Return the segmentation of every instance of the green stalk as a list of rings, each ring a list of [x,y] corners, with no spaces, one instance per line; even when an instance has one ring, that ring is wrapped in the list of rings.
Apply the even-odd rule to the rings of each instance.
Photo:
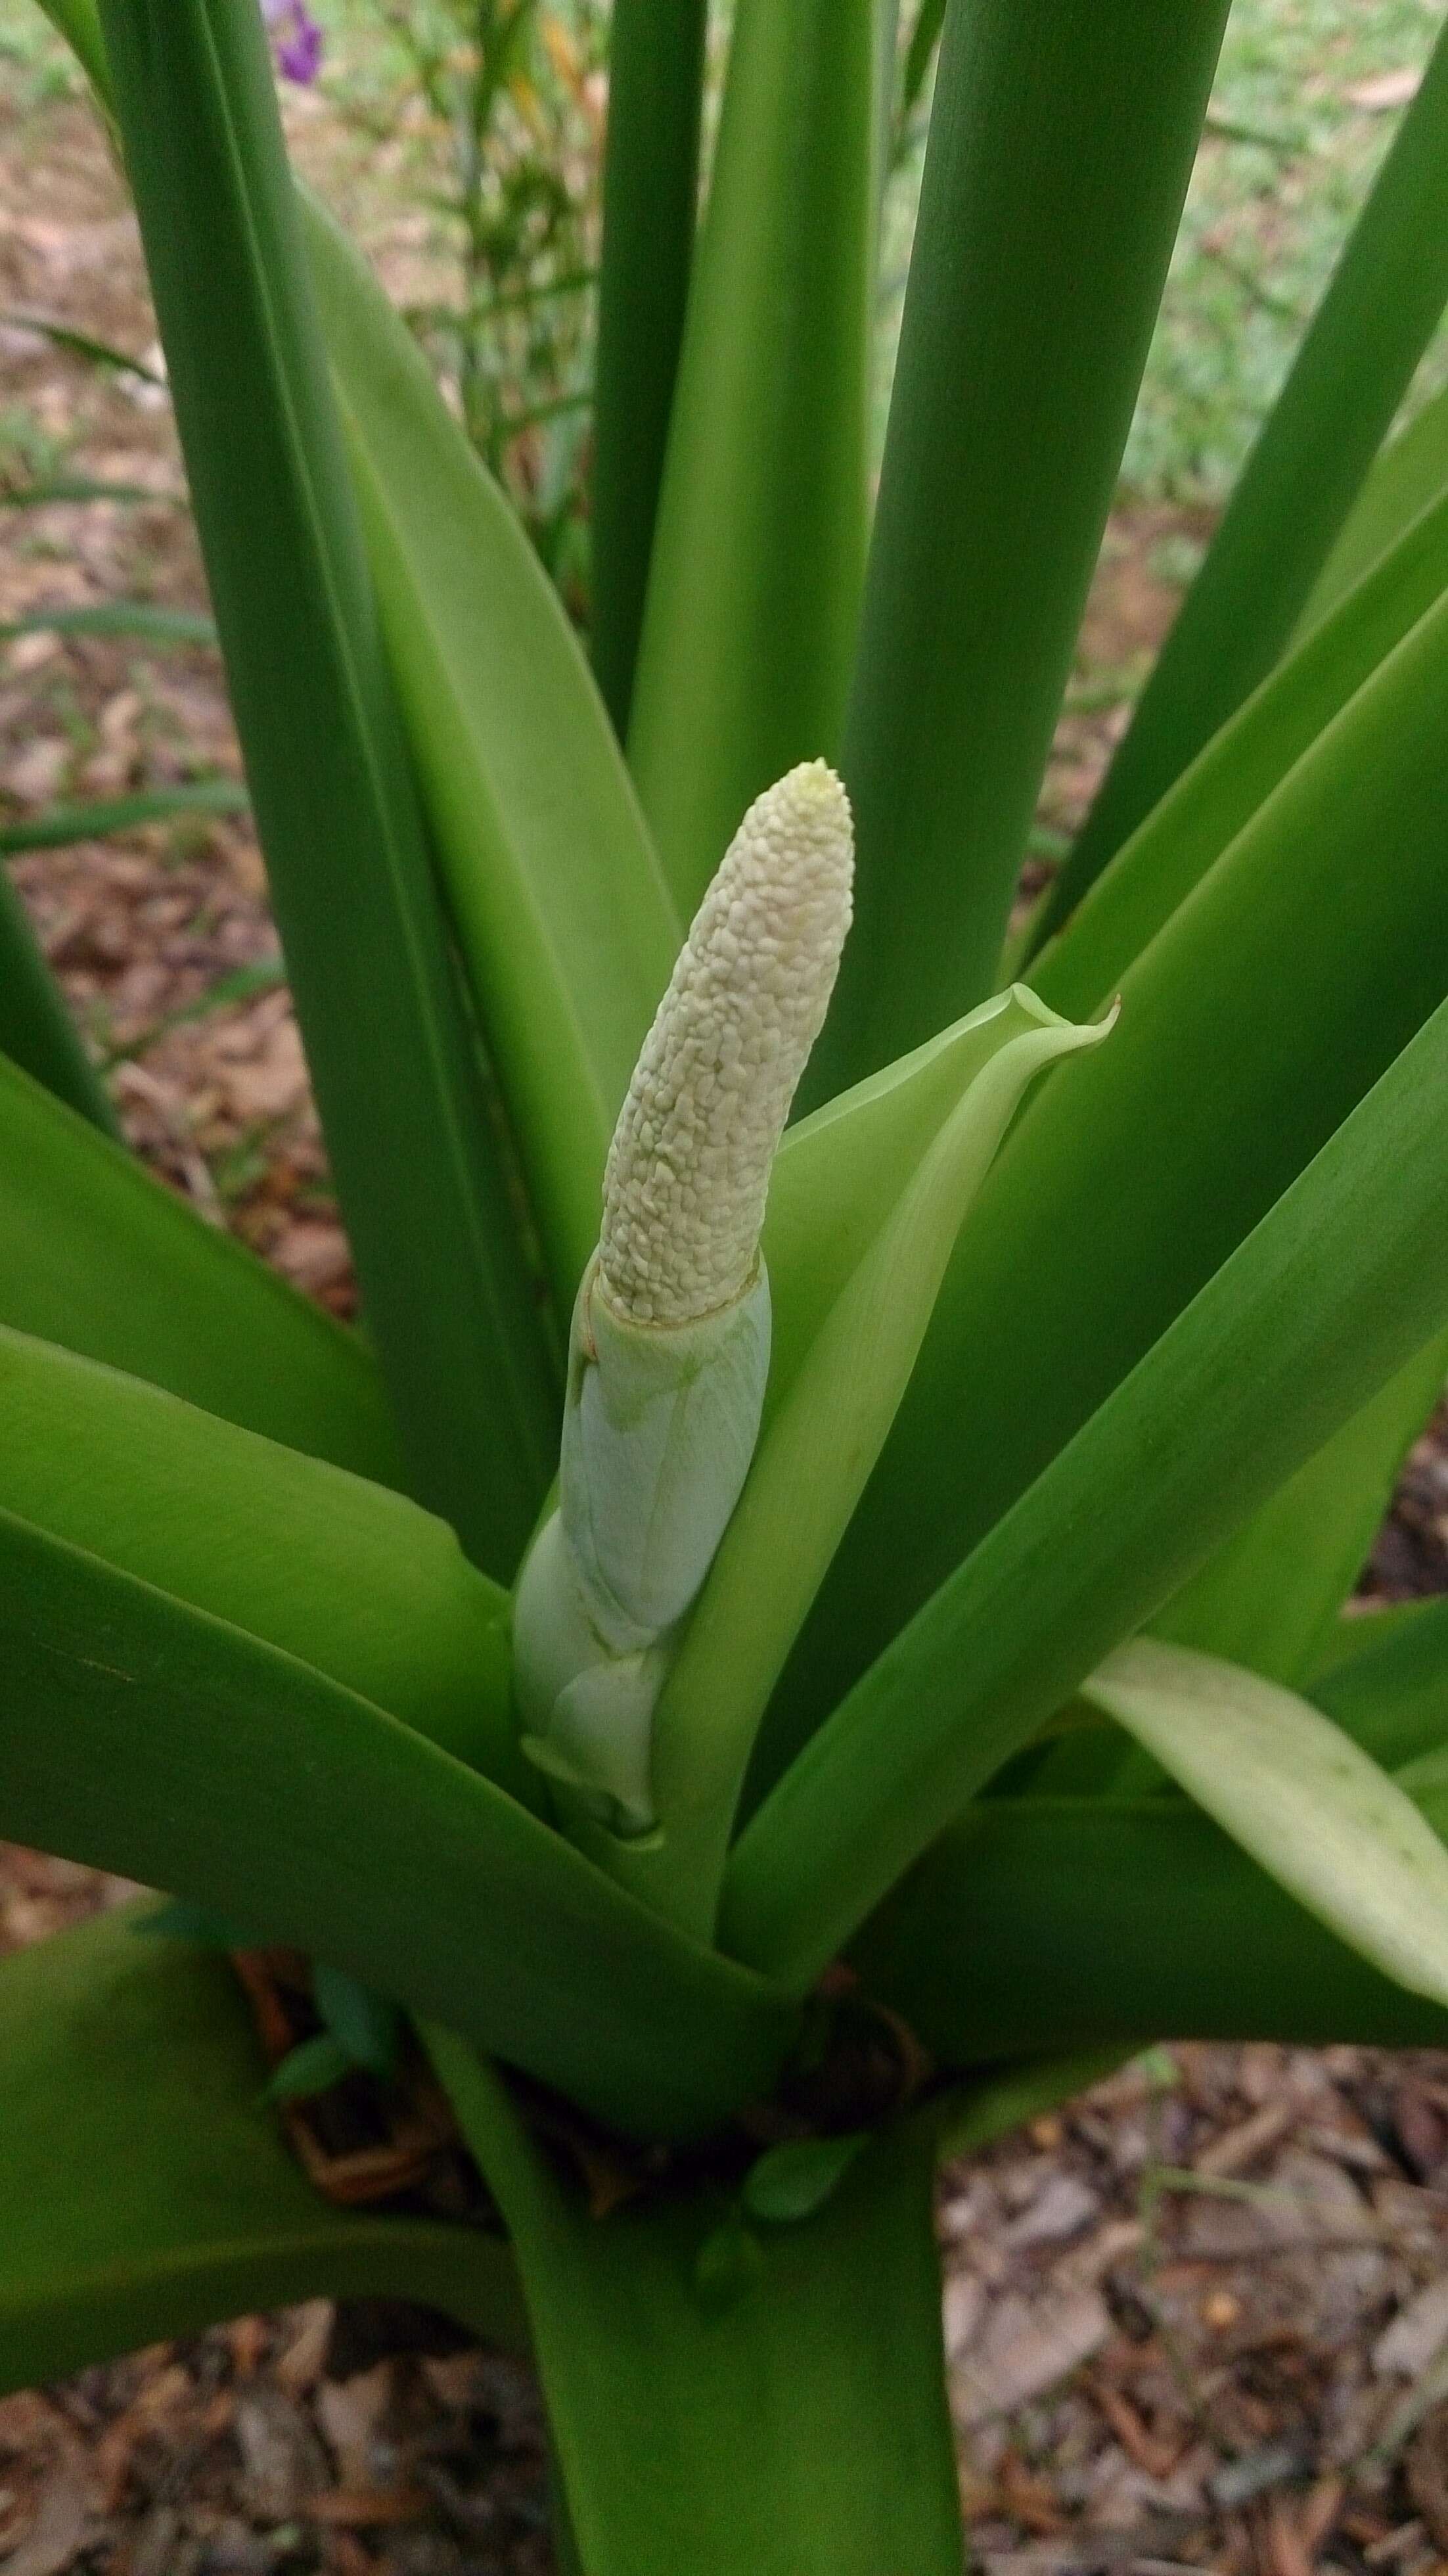
[[[859,834],[857,925],[806,1092],[811,1106],[947,1025],[992,990],[1012,893],[1127,432],[1220,43],[1226,0],[957,0],[947,14],[843,758]]]
[[[692,915],[747,805],[800,760],[834,756],[844,709],[864,558],[877,152],[875,0],[739,0],[707,214],[695,257],[633,699],[628,755],[666,876],[685,919]]]
[[[635,668],[684,320],[696,225],[707,0],[615,0],[610,37],[609,110],[603,184],[603,230],[594,395],[592,654],[597,680],[620,740],[627,735]]]
[[[1238,483],[1205,563],[1172,630],[1085,827],[1058,879],[1039,928],[1046,936],[1080,899],[1113,853],[1272,666],[1292,632],[1448,300],[1448,35],[1444,30],[1280,395]]]
[[[280,929],[367,1310],[421,1497],[452,1521],[472,1554],[497,1574],[511,1574],[551,1472],[557,1401],[537,1295],[451,957],[381,644],[302,254],[267,51],[257,11],[214,0],[104,0],[103,23],[202,543]]]

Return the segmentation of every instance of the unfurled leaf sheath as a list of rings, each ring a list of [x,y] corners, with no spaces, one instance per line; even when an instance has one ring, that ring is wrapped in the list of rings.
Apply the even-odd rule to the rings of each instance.
[[[1289,637],[1448,300],[1448,31],[1440,37],[1283,389],[1237,484],[1215,539],[1165,646],[1083,831],[1057,882],[1041,926],[1047,933],[1082,896],[1110,857],[1271,666]]]
[[[627,736],[634,674],[694,248],[707,0],[615,0],[610,29],[608,122],[603,187],[603,227],[594,400],[592,657],[599,685],[620,740]]]
[[[1134,403],[1219,46],[1225,0],[1129,0],[1105,10],[1088,0],[960,0],[947,14],[842,761],[860,829],[860,925],[805,1098],[810,1106],[949,1024],[992,990],[1012,894]]]
[[[550,1474],[556,1385],[540,1306],[451,957],[387,672],[301,250],[264,36],[257,12],[211,0],[104,0],[103,25],[229,681],[293,988],[366,1305],[419,1493],[452,1520],[479,1561],[511,1574]]]

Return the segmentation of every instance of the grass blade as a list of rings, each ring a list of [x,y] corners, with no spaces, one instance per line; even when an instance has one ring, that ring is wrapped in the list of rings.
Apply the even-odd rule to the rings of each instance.
[[[21,899],[0,870],[0,1051],[55,1097],[111,1137],[117,1133],[115,1116],[105,1085],[92,1062],[49,967]]]
[[[800,759],[835,756],[844,709],[864,556],[877,193],[876,34],[873,0],[739,0],[708,207],[695,255],[628,736],[630,763],[680,914],[691,917],[748,803]]]
[[[792,2011],[756,1980],[669,1932],[554,1833],[480,1775],[317,1671],[10,1516],[0,1514],[0,1831],[166,1888],[268,1938],[301,1948],[534,2073],[607,2122],[641,2135],[677,2136],[706,2128],[770,2081],[795,2032]]]
[[[0,826],[0,858],[42,848],[60,847],[133,829],[150,822],[188,816],[222,816],[247,811],[249,800],[245,787],[227,778],[192,782],[79,805],[55,805],[28,821]]]
[[[1226,10],[1222,0],[1131,0],[1104,10],[1084,0],[957,0],[946,16],[844,754],[858,837],[857,920],[833,1007],[806,1084],[809,1103],[819,1101],[950,1023],[994,988],[1006,918],[1117,472],[1208,94]]]
[[[495,1573],[511,1572],[553,1468],[556,1385],[538,1302],[451,958],[380,640],[303,260],[260,15],[222,0],[105,0],[102,20],[200,533],[283,944],[369,1320],[395,1402],[417,1490]]]
[[[113,601],[36,612],[0,625],[0,642],[35,631],[68,635],[133,636],[155,643],[213,644],[217,641],[214,621],[208,616],[145,602]]]
[[[1281,393],[1243,472],[1210,550],[1168,638],[1090,816],[1053,890],[1041,928],[1049,932],[1081,897],[1107,860],[1270,668],[1293,629],[1448,300],[1448,35],[1439,40]]]
[[[878,1659],[803,1752],[746,1828],[729,1865],[723,1922],[728,1947],[804,1987],[928,1842],[1115,1645],[1154,1615],[1209,1551],[1421,1347],[1448,1310],[1448,1189],[1441,1146],[1448,1091],[1448,1004],[1443,1004],[1260,1223],[1031,1488]]]
[[[592,654],[599,685],[620,740],[626,735],[691,268],[696,225],[707,0],[615,0],[610,31],[608,121],[603,186],[603,231],[594,394]]]
[[[19,1071],[0,1060],[0,1322],[143,1378],[252,1431],[390,1486],[403,1481],[395,1431],[375,1366],[360,1343],[231,1237],[206,1223],[127,1154]]]

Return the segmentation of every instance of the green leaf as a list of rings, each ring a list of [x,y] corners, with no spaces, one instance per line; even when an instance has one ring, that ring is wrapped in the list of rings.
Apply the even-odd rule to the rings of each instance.
[[[877,191],[875,0],[739,0],[707,209],[694,260],[632,705],[629,759],[680,913],[691,917],[748,803],[801,759],[836,756],[847,691],[864,561]]]
[[[447,939],[380,637],[303,257],[261,16],[228,0],[104,0],[101,16],[198,526],[283,947],[369,1319],[420,1497],[453,1521],[470,1552],[497,1574],[511,1574],[553,1470],[557,1385],[533,1275],[518,1232],[516,1182],[504,1165]]]
[[[274,2104],[315,2097],[330,2090],[354,2071],[355,2061],[346,2047],[327,2031],[297,2045],[280,2061],[263,2089],[263,2100]]]
[[[793,2011],[756,1980],[673,1934],[492,1783],[314,1669],[6,1515],[0,1525],[0,1832],[188,1896],[446,2021],[568,2094],[596,2116],[642,2136],[704,2131],[741,2100],[769,2087],[794,2033]]]
[[[1051,1006],[1072,1015],[1101,1007],[1134,962],[1320,736],[1448,587],[1448,498],[1447,494],[1407,529],[1303,644],[1296,646],[1201,751],[1114,857],[1061,931],[1031,962],[1028,980]]]
[[[357,1341],[226,1233],[205,1223],[128,1156],[21,1073],[0,1061],[0,1321],[150,1381],[252,1431],[391,1486],[402,1479],[389,1410],[371,1361]]]
[[[263,1438],[130,1376],[0,1326],[0,1508],[313,1665],[531,1802],[532,1775],[517,1753],[511,1703],[506,1596],[465,1559],[450,1528],[393,1491]]]
[[[856,2131],[848,2135],[787,2141],[762,2153],[748,2171],[742,2193],[743,2207],[752,2218],[773,2224],[794,2224],[814,2216],[833,2194],[850,2166],[871,2141],[868,2131]]]
[[[395,2074],[404,2031],[400,2008],[344,1972],[319,1963],[313,1970],[313,1998],[327,2031],[343,2050],[349,2062],[385,2079]]]
[[[907,51],[902,83],[901,122],[907,119],[919,100],[940,38],[946,12],[944,0],[920,0]]]
[[[1448,990],[1448,807],[1443,794],[1443,744],[1448,721],[1448,597],[1422,618],[1294,768],[1121,980],[1122,1016],[1113,1042],[1090,1067],[1068,1067],[1027,1106],[974,1204],[891,1436],[783,1681],[780,1699],[806,1731],[1087,1419],[1291,1182]],[[1425,1313],[1420,1342],[1442,1323],[1447,1307]]]
[[[592,655],[599,684],[620,740],[626,733],[692,261],[696,222],[707,0],[615,0],[610,26],[608,122],[603,179],[603,232],[594,387]]]
[[[898,2568],[916,2576],[959,2576],[962,2546],[954,2449],[945,2401],[937,2261],[931,2217],[935,2130],[929,2119],[903,2125],[863,2150],[810,2224],[772,2228],[732,2279],[697,2282],[699,2259],[737,2219],[720,2190],[705,2188],[624,2207],[600,2223],[565,2191],[488,2069],[456,2038],[428,2034],[436,2065],[513,2238],[580,2565],[599,2576],[873,2576]]]
[[[61,847],[130,830],[154,821],[187,816],[223,816],[247,811],[249,800],[246,789],[233,779],[217,778],[184,783],[78,805],[57,804],[26,820],[0,826],[0,857],[42,848]]]
[[[1316,1668],[1388,1509],[1403,1456],[1421,1431],[1448,1378],[1448,1337],[1441,1332],[1214,1555],[1152,1625],[1156,1636],[1240,1663],[1271,1679],[1302,1688]]]
[[[1046,927],[1054,927],[1202,746],[1271,668],[1292,632],[1448,300],[1448,38],[1441,34],[1281,393],[1238,482],[1201,571],[1167,640],[1083,832],[1052,893]]]
[[[559,1310],[565,1313],[597,1239],[604,1160],[618,1110],[682,938],[619,751],[566,618],[515,516],[445,408],[419,350],[365,265],[313,200],[303,204],[307,250],[352,460],[381,618],[456,933],[545,1238]]]
[[[1223,0],[1069,0],[963,0],[946,15],[842,767],[855,805],[858,843],[857,918],[834,1005],[806,1082],[810,1106],[939,1030],[992,990],[1009,908],[1115,482],[1227,14]]]
[[[110,343],[62,322],[16,307],[0,313],[0,321],[9,327],[33,333],[63,351],[88,360],[106,370],[164,390],[166,382],[164,375],[145,361]]]
[[[936,1841],[851,1943],[851,1958],[870,1994],[903,2016],[939,2065],[968,2069],[1051,2048],[1141,2047],[1168,2029],[1185,2038],[1443,2047],[1448,2027],[1442,2007],[1394,1982],[1339,1940],[1201,1812],[1182,1800],[1085,1798],[982,1800]],[[1448,1830],[1448,1800],[1439,1795],[1428,1808],[1439,1831]]]
[[[121,2352],[194,2332],[235,2315],[317,2296],[392,2296],[426,2300],[450,2311],[481,2336],[521,2351],[527,2340],[511,2257],[502,2238],[424,2217],[342,2209],[322,2198],[303,2175],[274,2116],[257,2101],[265,2071],[239,1985],[225,1964],[176,1945],[137,1941],[146,1911],[130,1907],[55,1936],[0,1963],[0,2124],[5,2138],[6,2224],[0,2236],[0,2391],[40,2385]]]
[[[1311,1680],[1311,1699],[1384,1767],[1394,1769],[1448,1743],[1448,1599],[1439,1598],[1360,1616],[1347,1623],[1352,1642]]]
[[[1021,987],[990,1002],[929,1045],[831,1104],[791,1132],[776,1163],[763,1241],[775,1322],[764,1425],[747,1480],[664,1691],[655,1723],[654,1794],[663,1836],[655,1849],[617,1852],[621,1875],[641,1892],[681,1907],[697,1929],[709,1931],[740,1785],[760,1718],[798,1628],[831,1561],[908,1382],[960,1223],[1027,1088],[1051,1064],[1106,1037],[1107,1025],[1082,1030],[1055,1020]]]
[[[50,507],[58,503],[87,504],[98,500],[128,505],[180,506],[179,496],[140,485],[130,485],[84,477],[59,475],[35,478],[21,487],[0,488],[0,508]]]
[[[110,81],[96,0],[38,0],[38,4],[61,36],[69,43],[101,102],[108,107],[110,96]]]
[[[754,1816],[731,1857],[722,1919],[727,1947],[804,1987],[910,1862],[1115,1645],[1155,1614],[1208,1552],[1420,1348],[1448,1304],[1448,1248],[1441,1130],[1448,1093],[1448,1005],[1444,1003],[1276,1204],[1023,1497],[870,1668]]]
[[[116,1133],[112,1106],[43,954],[23,902],[0,871],[0,1052],[74,1111],[108,1135]]]
[[[1427,404],[1414,420],[1382,449],[1364,481],[1355,504],[1309,598],[1296,632],[1299,639],[1313,631],[1357,582],[1392,548],[1420,514],[1439,499],[1448,485],[1448,392],[1447,388]]]
[[[1352,1947],[1391,1977],[1442,2004],[1448,2002],[1448,1852],[1402,1789],[1338,1727],[1294,1693],[1220,1658],[1144,1637],[1116,1649],[1082,1686],[1082,1696],[1114,1718],[1276,1879]]]
[[[134,636],[156,643],[208,644],[216,642],[215,623],[209,616],[144,601],[114,600],[38,611],[0,624],[0,639],[6,640],[31,632],[52,632],[62,635]]]

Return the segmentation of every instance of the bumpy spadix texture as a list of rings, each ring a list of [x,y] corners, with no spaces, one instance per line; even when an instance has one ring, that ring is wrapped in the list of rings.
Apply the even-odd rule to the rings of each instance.
[[[608,1158],[601,1250],[580,1284],[572,1329],[557,1511],[540,1534],[522,1573],[514,1610],[515,1679],[528,1752],[604,1823],[633,1834],[652,1825],[652,1717],[684,1626],[741,1493],[758,1437],[770,1354],[770,1290],[758,1247],[772,1163],[799,1077],[825,1013],[850,915],[852,836],[848,799],[833,772],[816,762],[797,768],[751,806],[699,910],[639,1062]]]
[[[851,913],[852,835],[849,802],[835,773],[818,760],[795,768],[750,806],[696,916],[640,1058],[614,1137],[606,1172],[600,1267],[606,1294],[617,1309],[641,1322],[682,1323],[705,1315],[739,1296],[753,1271],[771,1167],[797,1083],[823,1022]]]

